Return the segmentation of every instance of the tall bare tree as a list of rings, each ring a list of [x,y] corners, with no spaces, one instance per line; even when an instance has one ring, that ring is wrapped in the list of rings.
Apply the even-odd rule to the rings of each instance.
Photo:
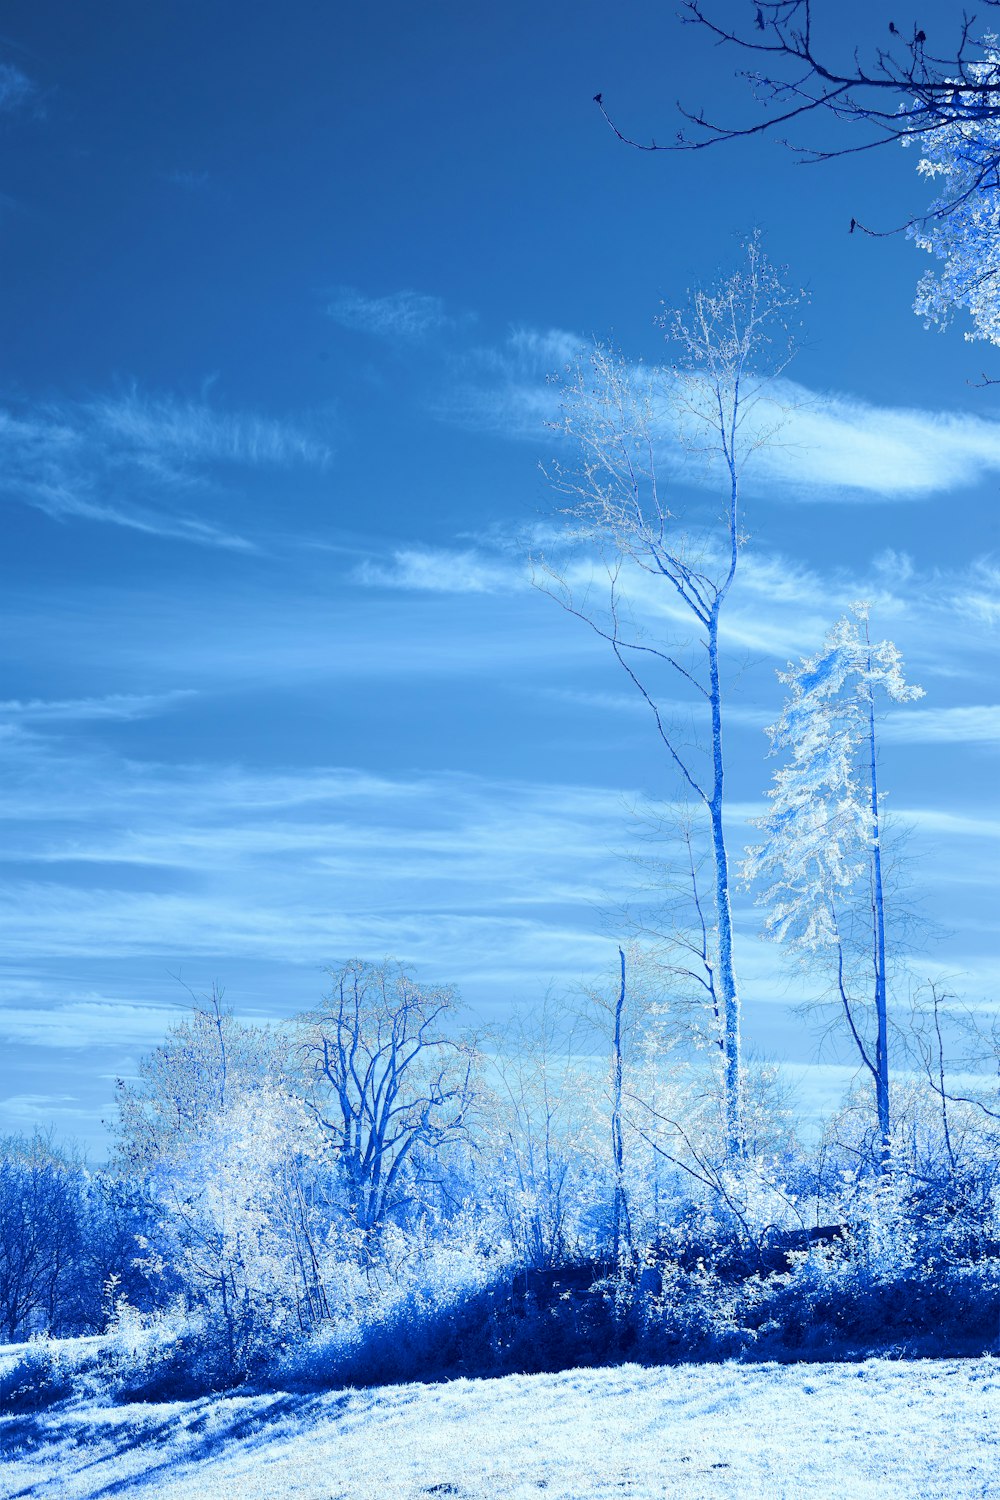
[[[674,366],[643,367],[598,344],[563,376],[560,432],[579,451],[576,465],[557,465],[551,476],[565,503],[566,541],[583,545],[600,560],[597,574],[551,558],[536,560],[535,583],[606,641],[619,665],[648,708],[659,738],[682,789],[704,812],[711,851],[710,966],[718,976],[728,1153],[742,1153],[743,1127],[740,1001],[735,964],[725,812],[724,700],[720,629],[745,542],[740,482],[749,459],[772,440],[782,418],[768,386],[787,364],[792,352],[790,325],[801,296],[769,262],[756,234],[746,243],[744,265],[714,288],[694,292],[687,307],[667,312],[659,319],[679,358]],[[687,500],[673,510],[666,493],[679,471],[718,486],[718,500],[708,509]],[[686,724],[674,706],[679,691],[702,734],[704,754],[691,747]],[[648,605],[667,636],[651,635],[639,618]]]

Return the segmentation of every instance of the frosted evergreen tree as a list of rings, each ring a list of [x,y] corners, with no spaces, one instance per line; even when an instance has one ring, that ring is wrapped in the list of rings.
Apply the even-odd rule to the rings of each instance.
[[[750,851],[743,870],[747,879],[764,885],[757,901],[766,907],[765,932],[810,964],[816,962],[829,971],[850,1035],[874,1084],[880,1161],[886,1162],[891,1133],[888,1051],[888,1002],[882,800],[878,772],[877,710],[880,700],[902,703],[923,696],[923,689],[905,683],[900,654],[892,641],[871,641],[867,605],[861,604],[831,629],[819,653],[777,675],[791,689],[780,718],[768,731],[773,753],[787,752],[787,760],[775,773],[768,812],[756,822],[765,839]]]

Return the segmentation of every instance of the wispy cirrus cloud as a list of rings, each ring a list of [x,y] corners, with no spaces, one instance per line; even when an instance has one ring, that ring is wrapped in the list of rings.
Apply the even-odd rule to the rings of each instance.
[[[558,415],[559,395],[550,378],[583,355],[587,342],[577,335],[560,329],[535,329],[521,326],[513,328],[501,345],[476,347],[454,360],[450,389],[431,405],[437,418],[472,430],[492,432],[518,440],[535,440],[546,435],[546,428]]]
[[[39,92],[36,83],[14,65],[3,61],[0,65],[0,113],[12,113],[34,102]]]
[[[764,488],[786,499],[838,501],[918,500],[973,485],[1000,473],[1000,422],[972,414],[906,407],[879,406],[842,392],[814,390],[785,377],[766,387],[763,400],[745,413],[744,437],[751,446],[758,436],[773,434],[751,457],[744,476],[749,492]],[[500,433],[516,440],[555,441],[547,429],[560,412],[560,373],[586,357],[587,341],[568,331],[518,328],[497,346],[471,350],[454,364],[451,392],[434,406],[439,417],[476,429]],[[678,377],[668,371],[634,367],[637,384],[653,381],[657,396],[660,458],[666,473],[696,485],[714,485],[713,465],[706,463],[702,437],[679,417],[673,395]]]
[[[320,965],[338,954],[391,951],[438,972],[447,953],[462,966],[456,977],[491,988],[513,980],[528,987],[541,974],[578,974],[580,963],[606,959],[607,940],[595,929],[594,908],[639,892],[646,877],[613,853],[636,838],[627,810],[644,800],[636,788],[498,780],[467,775],[383,776],[337,767],[307,766],[296,772],[198,764],[169,767],[51,749],[12,748],[0,800],[6,873],[0,883],[0,929],[8,962],[32,963],[41,952],[63,965],[115,956],[154,961],[163,975],[182,960],[205,968],[220,953],[248,963],[275,960]],[[995,840],[998,821],[927,808],[901,814],[929,835]],[[130,1021],[100,995],[73,995],[72,1022],[95,1041]],[[14,987],[9,997],[11,1036],[65,1046],[58,1020],[39,1020]],[[745,801],[730,809],[735,836],[763,803]],[[134,1023],[140,1033],[149,1024],[136,1009]]]
[[[841,393],[813,391],[791,380],[781,380],[770,390],[774,407],[766,416],[769,423],[777,413],[783,423],[776,442],[755,456],[750,473],[757,479],[777,480],[790,489],[798,489],[804,498],[914,500],[970,486],[1000,472],[1000,422],[965,413],[878,406]]]
[[[229,412],[198,402],[146,395],[134,387],[99,399],[28,405],[19,410],[0,410],[0,496],[27,504],[54,518],[89,520],[206,546],[248,551],[254,543],[212,516],[192,509],[196,501],[206,508],[222,480],[257,468],[326,467],[331,453],[326,440],[295,425],[249,413]]]
[[[752,672],[742,689],[764,705],[759,714],[729,701],[743,727],[765,726],[777,717],[784,692],[773,671],[817,651],[830,627],[860,599],[868,601],[876,635],[891,637],[904,654],[909,679],[927,688],[928,698],[918,707],[906,706],[888,715],[884,734],[895,743],[988,745],[1000,742],[1000,706],[968,700],[979,692],[970,685],[981,673],[995,674],[1000,647],[995,624],[1000,618],[1000,572],[989,559],[951,570],[920,566],[903,554],[880,552],[865,566],[820,571],[780,553],[747,548],[722,620],[722,639],[730,662]],[[410,547],[368,560],[350,575],[360,585],[412,595],[441,595],[444,610],[448,596],[466,600],[464,631],[476,629],[476,612],[487,618],[479,599],[493,595],[504,614],[506,639],[517,620],[545,633],[546,654],[574,671],[604,661],[608,651],[583,628],[562,629],[543,598],[535,609],[522,597],[532,594],[532,578],[555,600],[575,608],[608,629],[609,576],[599,557],[579,540],[549,533],[525,539],[521,550],[503,537],[488,535],[465,547]],[[621,638],[649,646],[668,643],[697,677],[701,659],[696,650],[686,655],[694,634],[692,617],[663,580],[628,567],[615,577]],[[559,684],[568,701],[610,710],[614,705],[605,688],[575,680]],[[639,675],[658,702],[667,705],[676,689],[648,654]],[[523,554],[537,540],[553,571],[549,576],[540,562],[533,570]]]
[[[976,625],[993,629],[1000,621],[1000,567],[992,558],[983,558],[975,561],[954,591],[955,607],[964,617]]]
[[[0,720],[7,719],[20,723],[33,724],[106,720],[131,720],[150,717],[177,706],[197,695],[195,690],[179,689],[156,694],[113,694],[100,697],[54,700],[47,699],[11,700],[0,701]]]
[[[789,380],[779,380],[768,390],[767,399],[749,414],[743,436],[749,445],[759,435],[762,442],[746,463],[743,486],[751,496],[763,492],[786,501],[825,502],[917,501],[967,488],[1000,473],[1000,423],[971,414],[879,406],[841,393],[816,391]],[[667,464],[680,477],[702,485],[716,482],[713,468],[699,452],[696,462],[670,430],[670,416],[665,412],[662,445]]]
[[[447,312],[444,302],[436,296],[404,290],[381,296],[370,296],[353,287],[342,286],[335,289],[326,306],[327,315],[340,326],[380,338],[419,342],[455,324],[457,320]]]
[[[946,808],[940,808],[907,806],[897,810],[904,821],[932,834],[975,840],[987,839],[993,841],[1000,841],[1000,817],[989,811],[977,814]]]
[[[507,595],[530,590],[533,584],[598,620],[607,609],[608,573],[592,549],[554,530],[525,540],[523,549],[532,551],[535,539],[546,561],[533,564],[503,539],[483,538],[479,545],[461,548],[431,547],[396,548],[386,559],[367,559],[353,570],[352,580],[364,586],[445,595],[480,594]],[[814,646],[832,622],[831,611],[844,610],[861,595],[883,603],[885,615],[897,614],[898,598],[883,586],[860,578],[821,579],[811,570],[779,554],[746,553],[723,625],[727,645],[782,658]],[[664,581],[636,568],[627,568],[615,577],[621,619],[627,635],[630,621],[640,634],[656,624],[690,633],[691,615]]]
[[[207,187],[211,179],[209,173],[204,170],[176,169],[164,173],[164,180],[177,187],[187,192],[198,193]]]
[[[25,1043],[37,1046],[65,1048],[81,1051],[103,1044],[152,1046],[161,1040],[168,1027],[178,1021],[179,1009],[168,1005],[154,1005],[88,993],[58,1004],[44,1003],[44,996],[37,992],[18,999],[16,991],[0,1011],[0,1035],[6,1043]],[[28,1106],[36,1096],[21,1096],[0,1101],[0,1112],[9,1114],[18,1097]]]
[[[173,516],[134,504],[125,505],[105,504],[88,498],[85,479],[74,485],[35,483],[13,491],[16,497],[56,520],[80,519],[117,526],[149,536],[178,540],[233,551],[254,551],[254,543],[240,534],[196,517],[182,514]]]
[[[959,705],[935,708],[931,707],[910,708],[887,719],[881,730],[883,740],[914,744],[1000,744],[1000,705]]]
[[[503,558],[490,557],[472,548],[459,550],[414,547],[396,549],[388,560],[382,561],[367,559],[357,566],[352,574],[353,580],[366,586],[437,593],[463,594],[472,593],[503,593],[522,590],[531,584],[527,568]]]
[[[579,964],[581,953],[607,948],[589,930],[616,861],[609,853],[623,816],[622,795],[613,789],[504,781],[448,774],[396,778],[322,766],[268,772],[205,764],[167,767],[45,745],[9,751],[6,793],[0,791],[0,818],[6,823],[0,891],[0,924],[7,964],[33,964],[40,953],[59,964],[101,961],[102,955],[153,963],[163,976],[183,962],[206,967],[218,953],[246,962],[272,961],[319,966],[337,954],[394,952],[439,972],[445,955],[463,954],[464,977],[496,986]],[[5,1013],[21,1039],[62,1046],[58,1021],[38,1021],[14,984]],[[73,1024],[111,1037],[120,1020],[100,997],[75,995]]]
[[[256,414],[220,411],[204,403],[145,395],[133,386],[127,393],[86,403],[81,409],[84,418],[111,442],[141,462],[156,465],[165,461],[186,464],[213,462],[251,467],[303,465],[325,467],[331,457],[329,445],[291,422],[282,422]]]
[[[168,578],[159,586],[123,586],[103,592],[98,608],[85,587],[46,590],[6,601],[6,631],[31,641],[36,683],[52,682],[43,692],[9,686],[6,697],[100,697],[109,691],[140,695],[192,689],[202,692],[198,711],[210,714],[217,696],[335,690],[335,683],[354,692],[375,684],[462,681],[490,672],[503,682],[509,674],[530,675],[546,667],[539,654],[537,611],[548,607],[512,590],[493,593],[469,587],[450,596],[426,587],[418,592],[385,584],[363,587],[349,571],[333,589],[326,563],[308,583],[295,560],[294,591],[287,588],[287,574],[269,575],[267,586],[253,589],[239,573],[205,599],[199,587],[175,588]],[[76,683],[67,687],[63,666],[75,663]],[[574,633],[568,649],[590,645]]]

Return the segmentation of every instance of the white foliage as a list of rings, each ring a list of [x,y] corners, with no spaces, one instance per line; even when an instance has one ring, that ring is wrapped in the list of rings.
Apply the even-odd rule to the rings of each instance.
[[[953,115],[947,124],[920,138],[919,172],[939,185],[941,190],[929,211],[907,231],[916,244],[944,263],[938,275],[927,271],[919,283],[913,310],[928,323],[945,329],[957,310],[966,309],[974,326],[964,337],[1000,345],[1000,54],[996,37],[985,37],[982,62],[968,64],[968,73],[984,90],[975,98],[966,92],[942,100],[939,107]]]
[[[764,842],[750,849],[743,869],[746,880],[767,882],[757,901],[768,909],[764,926],[770,936],[808,954],[838,948],[842,942],[840,906],[859,881],[866,880],[877,830],[863,761],[870,753],[871,711],[880,694],[897,703],[921,697],[924,690],[905,683],[900,654],[891,641],[872,643],[867,636],[867,609],[858,605],[854,619],[843,618],[831,629],[819,653],[777,675],[791,689],[780,719],[768,729],[773,754],[785,750],[789,758],[775,773],[768,812],[756,822],[765,834]]]
[[[191,1295],[212,1305],[221,1304],[228,1318],[235,1307],[264,1314],[275,1327],[290,1321],[309,1297],[315,1277],[309,1248],[310,1216],[304,1204],[303,1168],[318,1157],[323,1147],[320,1135],[303,1102],[275,1086],[239,1096],[204,1123],[198,1138],[176,1153],[161,1183],[161,1198],[168,1215],[160,1229],[171,1250],[170,1263]]]

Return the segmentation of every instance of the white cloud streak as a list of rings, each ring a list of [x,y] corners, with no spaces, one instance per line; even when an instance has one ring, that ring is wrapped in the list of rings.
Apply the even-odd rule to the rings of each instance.
[[[909,708],[890,715],[880,729],[880,738],[887,742],[915,744],[1000,744],[1000,705],[970,705],[962,706]]]
[[[800,491],[802,498],[912,500],[969,487],[1000,472],[1000,423],[969,414],[876,406],[844,394],[816,392],[784,379],[773,386],[770,394],[779,412],[784,408],[784,424],[773,447],[763,447],[748,470],[751,484],[779,481],[787,490]],[[775,415],[771,407],[767,422]]]
[[[41,952],[57,965],[114,960],[165,974],[184,964],[204,971],[221,954],[242,962],[320,965],[354,953],[395,953],[436,974],[451,960],[458,982],[531,987],[539,975],[577,971],[580,962],[608,946],[595,932],[594,910],[623,878],[612,850],[628,820],[624,797],[611,789],[492,782],[454,775],[396,779],[337,769],[266,773],[197,765],[169,769],[79,753],[71,756],[43,744],[13,750],[0,800],[7,870],[0,879],[0,931],[6,964],[33,964]],[[36,1021],[14,991],[6,1005],[7,1027],[64,1045],[57,1022]],[[77,1008],[81,1036],[91,1024],[94,1042],[119,1024],[110,1011]]]
[[[985,811],[981,814],[971,814],[947,809],[907,806],[895,810],[901,820],[929,834],[975,840],[986,839],[1000,841],[1000,817]]]
[[[148,397],[134,388],[124,394],[92,401],[50,404],[20,411],[0,411],[0,493],[59,520],[80,519],[115,525],[146,534],[232,550],[252,550],[251,541],[190,508],[193,502],[204,504],[215,492],[217,471],[304,466],[323,469],[331,457],[327,443],[290,423],[282,423],[253,414],[221,412],[200,403]]]
[[[353,571],[353,580],[365,586],[448,594],[517,592],[531,586],[526,566],[514,564],[502,558],[492,559],[473,549],[454,550],[426,548],[402,548],[394,551],[389,562],[366,560]]]
[[[788,559],[746,552],[742,561],[736,587],[723,622],[723,639],[728,647],[759,652],[783,660],[819,640],[832,622],[831,611],[845,611],[863,588],[857,579],[831,583]],[[395,550],[386,561],[368,559],[354,570],[353,580],[363,586],[446,595],[477,594],[509,595],[531,590],[533,569],[527,560],[512,557],[508,551],[489,551],[486,545],[461,549],[415,547]],[[644,571],[630,567],[616,579],[625,632],[630,609],[640,632],[668,624],[670,631],[691,634],[692,618],[674,592]],[[607,600],[608,576],[599,559],[555,534],[548,551],[554,573],[569,587],[575,603],[599,618]],[[886,614],[895,613],[895,600],[881,585],[874,591],[869,583],[865,596],[885,604]],[[560,590],[555,578],[549,581],[541,564],[535,572],[542,589],[558,597]]]
[[[7,1002],[0,1010],[0,1036],[9,1043],[82,1050],[103,1044],[117,1047],[152,1046],[161,1040],[168,1027],[176,1023],[182,1013],[180,1006],[142,1004],[121,999],[89,994],[54,1005],[45,1003],[39,993],[29,1003]],[[0,1101],[10,1110],[11,1100]]]
[[[183,515],[174,516],[134,505],[126,507],[97,503],[87,498],[85,490],[88,480],[82,476],[78,487],[68,484],[53,485],[40,482],[9,486],[8,494],[31,505],[56,520],[85,520],[114,525],[145,535],[183,541],[230,551],[249,552],[256,550],[254,543],[241,535],[196,517]]]
[[[200,403],[147,396],[133,388],[127,394],[87,403],[81,413],[116,451],[123,449],[139,462],[155,466],[169,460],[186,464],[213,462],[247,467],[304,465],[322,468],[330,461],[329,445],[294,425],[250,413],[226,413]]]
[[[340,326],[387,340],[401,340],[407,342],[420,342],[449,326],[455,321],[446,311],[444,303],[437,297],[405,290],[380,297],[368,296],[353,287],[343,286],[336,289],[326,307],[327,315]]]
[[[749,492],[778,489],[785,500],[820,501],[917,500],[973,486],[1000,473],[1000,422],[967,413],[875,405],[844,393],[816,391],[785,378],[774,381],[757,407],[746,411],[743,437],[750,446],[759,434],[778,430],[748,461],[744,485]],[[438,414],[459,424],[550,444],[555,440],[546,429],[560,413],[559,373],[586,355],[587,342],[565,331],[518,329],[498,348],[472,350],[456,368],[451,398],[438,404]],[[661,458],[666,471],[689,483],[710,487],[717,481],[704,455],[681,442],[670,395],[674,377],[665,369],[660,375],[662,397]],[[688,433],[696,448],[702,439]]]
[[[150,717],[178,706],[196,695],[195,690],[179,689],[157,694],[118,694],[78,699],[50,700],[40,699],[0,701],[0,718],[9,718],[21,723],[68,722],[109,720],[132,720]]]
[[[495,432],[514,439],[535,440],[546,437],[546,426],[558,417],[559,400],[557,388],[550,378],[581,357],[587,344],[578,336],[560,329],[539,330],[517,326],[500,347],[481,347],[468,352],[454,363],[451,392],[434,403],[433,410],[440,419],[475,430]]]
[[[37,85],[18,68],[11,63],[0,63],[0,113],[13,113],[33,102],[38,94]]]

